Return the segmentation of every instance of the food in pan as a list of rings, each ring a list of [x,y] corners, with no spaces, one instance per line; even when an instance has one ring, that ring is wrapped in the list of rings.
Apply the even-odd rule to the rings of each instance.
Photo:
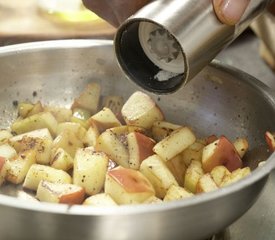
[[[248,143],[246,138],[241,138],[231,141],[224,136],[209,135],[204,138],[198,138],[190,126],[184,126],[165,120],[164,114],[154,100],[145,93],[138,91],[134,93],[124,102],[121,96],[101,96],[101,86],[96,83],[90,83],[74,101],[70,109],[54,106],[44,106],[41,102],[33,103],[19,103],[18,108],[18,117],[11,125],[9,129],[0,130],[0,184],[22,184],[23,188],[35,192],[37,200],[54,203],[79,204],[98,206],[107,206],[127,204],[157,203],[188,198],[200,193],[213,191],[233,183],[250,174],[250,168],[244,167],[242,159],[248,149]],[[271,148],[274,144],[271,133],[265,135]]]

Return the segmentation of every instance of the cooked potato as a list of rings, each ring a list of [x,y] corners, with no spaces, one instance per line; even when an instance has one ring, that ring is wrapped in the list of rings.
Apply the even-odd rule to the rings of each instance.
[[[222,166],[215,166],[217,167],[213,168],[211,172],[210,171],[211,176],[218,187],[219,186],[221,185],[221,184],[224,180],[226,178],[231,174],[229,170],[226,167]]]
[[[2,129],[4,130],[0,130],[0,145],[7,143],[10,138],[13,137],[13,136],[10,131],[6,130]]]
[[[37,193],[36,195],[37,199],[43,202],[57,203],[68,204],[70,205],[75,204],[80,204],[84,201],[85,193],[84,189],[82,187],[71,184],[59,183],[53,183],[48,181],[42,180],[39,184],[37,189]]]
[[[0,186],[4,183],[8,169],[8,162],[6,158],[0,156]]]
[[[78,108],[83,108],[87,110],[92,114],[96,113],[98,108],[100,98],[101,88],[99,84],[95,83],[91,83],[87,85],[78,98],[75,99],[73,104],[71,108],[73,109]]]
[[[108,108],[104,107],[102,110],[92,116],[91,117],[88,121],[90,124],[94,124],[100,132],[102,132],[109,128],[121,126],[121,124],[120,122],[112,111]]]
[[[99,193],[102,189],[104,185],[105,177],[107,170],[109,159],[105,153],[101,152],[95,152],[93,147],[89,147],[91,148],[86,148],[78,149],[75,156],[74,163],[73,179],[73,183],[84,188],[87,195],[93,195]]]
[[[150,197],[156,195],[153,187],[149,180],[140,172],[135,170],[121,167],[117,167],[109,171],[106,175],[106,179],[104,188],[106,193],[110,195],[118,204],[135,204],[143,202]]]
[[[150,129],[155,121],[162,121],[164,118],[163,114],[159,108],[156,104],[149,96],[144,93],[137,91],[130,96],[123,106],[121,111],[124,119],[127,124],[127,125],[131,125],[141,127],[146,129]]]
[[[165,196],[167,191],[171,185],[175,185],[177,186],[178,184],[175,178],[163,160],[157,155],[154,155],[149,157],[142,162],[140,166],[140,172],[144,174],[149,180],[152,184],[156,192],[156,196],[161,199]]]
[[[18,184],[23,183],[24,180],[31,166],[36,163],[36,151],[34,150],[29,150],[19,154],[19,155],[16,159],[10,160],[8,163],[8,170],[6,176],[6,180],[15,184]]]
[[[99,136],[100,135],[98,130],[96,126],[92,125],[91,125],[87,131],[83,139],[83,141],[86,146],[91,146],[95,147],[97,139]]]
[[[241,168],[237,169],[234,171],[229,175],[224,178],[220,186],[222,187],[227,186],[240,180],[245,177],[251,173],[251,171],[249,167],[244,167],[246,168]]]
[[[13,147],[8,144],[2,144],[4,145],[0,145],[0,156],[5,158],[8,159],[12,159],[16,157],[17,156],[17,152],[16,151]]]
[[[69,122],[72,116],[72,110],[70,109],[65,108],[61,107],[51,106],[45,106],[44,109],[45,112],[49,112],[54,116],[58,123],[67,122]]]
[[[193,196],[194,194],[190,192],[189,192],[185,189],[184,188],[179,186],[171,185],[168,190],[163,200],[163,201],[168,202],[166,201],[171,201],[176,200],[188,198]]]
[[[185,189],[193,193],[196,193],[197,184],[200,178],[203,176],[204,172],[202,168],[202,165],[200,161],[196,161],[192,160],[186,171],[184,183],[184,187],[187,188]]]
[[[64,131],[69,131],[75,134],[75,136],[79,138],[79,139],[83,139],[85,136],[87,131],[80,123],[70,122],[62,122],[64,123],[59,123],[57,126],[57,135],[60,134]]]
[[[195,142],[196,138],[194,134],[189,128],[185,127],[181,127],[173,131],[169,136],[165,138],[154,146],[153,151],[160,156],[163,160],[167,161],[171,159],[180,153]]]
[[[51,160],[50,164],[53,168],[62,170],[67,171],[73,167],[73,163],[74,161],[72,157],[62,148],[58,148],[53,157]]]
[[[116,134],[115,134],[109,129],[104,132],[98,137],[97,142],[95,148],[96,151],[101,151],[105,153],[114,161],[118,164],[124,167],[129,168],[129,153],[126,145],[118,138]]]
[[[213,179],[209,173],[207,173],[200,177],[199,181],[198,182],[196,187],[196,191],[197,193],[208,192],[213,191],[218,189],[218,187]]]
[[[41,180],[44,180],[49,181],[55,183],[71,183],[72,181],[71,176],[67,173],[65,171],[52,168],[53,167],[37,164],[33,164],[28,171],[23,184],[23,187],[31,190],[35,190],[36,191],[39,184]]]
[[[197,141],[195,142],[184,150],[181,154],[182,156],[182,158],[186,166],[189,166],[192,160],[198,161],[202,161],[202,155],[203,149],[205,146],[206,145],[198,141]]]
[[[20,119],[15,121],[11,126],[11,130],[16,133],[20,134],[32,131],[37,129],[48,128],[53,137],[54,135],[55,137],[57,126],[57,122],[53,115],[49,112],[42,112],[33,115],[24,119]]]
[[[181,155],[180,153],[179,155],[178,155],[170,160],[165,162],[167,166],[172,173],[179,184],[179,185],[183,187],[184,185],[184,181],[186,170],[186,168],[184,160]]]
[[[152,135],[153,139],[154,139],[158,142],[162,140],[166,137],[170,135],[173,131],[181,127],[182,126],[178,125],[168,122],[164,121],[157,121],[153,123],[152,130]]]
[[[83,148],[84,146],[83,142],[76,136],[76,134],[71,131],[70,131],[67,129],[66,129],[60,133],[54,140],[52,146],[52,154],[54,155],[58,148],[62,148],[73,158],[78,148]]]
[[[249,147],[249,146],[248,142],[246,138],[239,138],[237,139],[233,142],[234,146],[238,153],[240,157],[240,158],[244,158],[243,157],[247,151]]]
[[[102,207],[113,206],[117,206],[117,203],[113,200],[109,194],[105,193],[98,193],[100,194],[96,194],[85,199],[83,205],[90,205],[96,207]]]

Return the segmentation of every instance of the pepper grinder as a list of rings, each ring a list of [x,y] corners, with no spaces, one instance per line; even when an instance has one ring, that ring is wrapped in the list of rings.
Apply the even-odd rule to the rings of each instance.
[[[216,16],[212,4],[212,0],[156,0],[149,3],[128,19],[120,26],[116,34],[114,42],[116,57],[121,68],[129,79],[133,81],[145,90],[159,94],[165,94],[174,92],[183,86],[204,68],[207,64],[211,62],[219,52],[227,46],[243,32],[256,17],[260,15],[273,0],[251,0],[247,9],[238,24],[231,26],[221,23]]]

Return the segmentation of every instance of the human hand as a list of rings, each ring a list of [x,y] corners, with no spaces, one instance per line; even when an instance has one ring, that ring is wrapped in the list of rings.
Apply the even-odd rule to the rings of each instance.
[[[217,16],[220,21],[228,25],[234,25],[239,22],[246,9],[250,2],[250,0],[212,0],[213,6]]]

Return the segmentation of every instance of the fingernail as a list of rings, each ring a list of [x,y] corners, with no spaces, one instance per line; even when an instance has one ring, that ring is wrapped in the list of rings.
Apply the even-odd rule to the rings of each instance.
[[[224,23],[229,25],[233,25],[237,23],[238,23],[245,11],[250,1],[251,0],[213,0],[214,7],[217,15],[220,20]]]

